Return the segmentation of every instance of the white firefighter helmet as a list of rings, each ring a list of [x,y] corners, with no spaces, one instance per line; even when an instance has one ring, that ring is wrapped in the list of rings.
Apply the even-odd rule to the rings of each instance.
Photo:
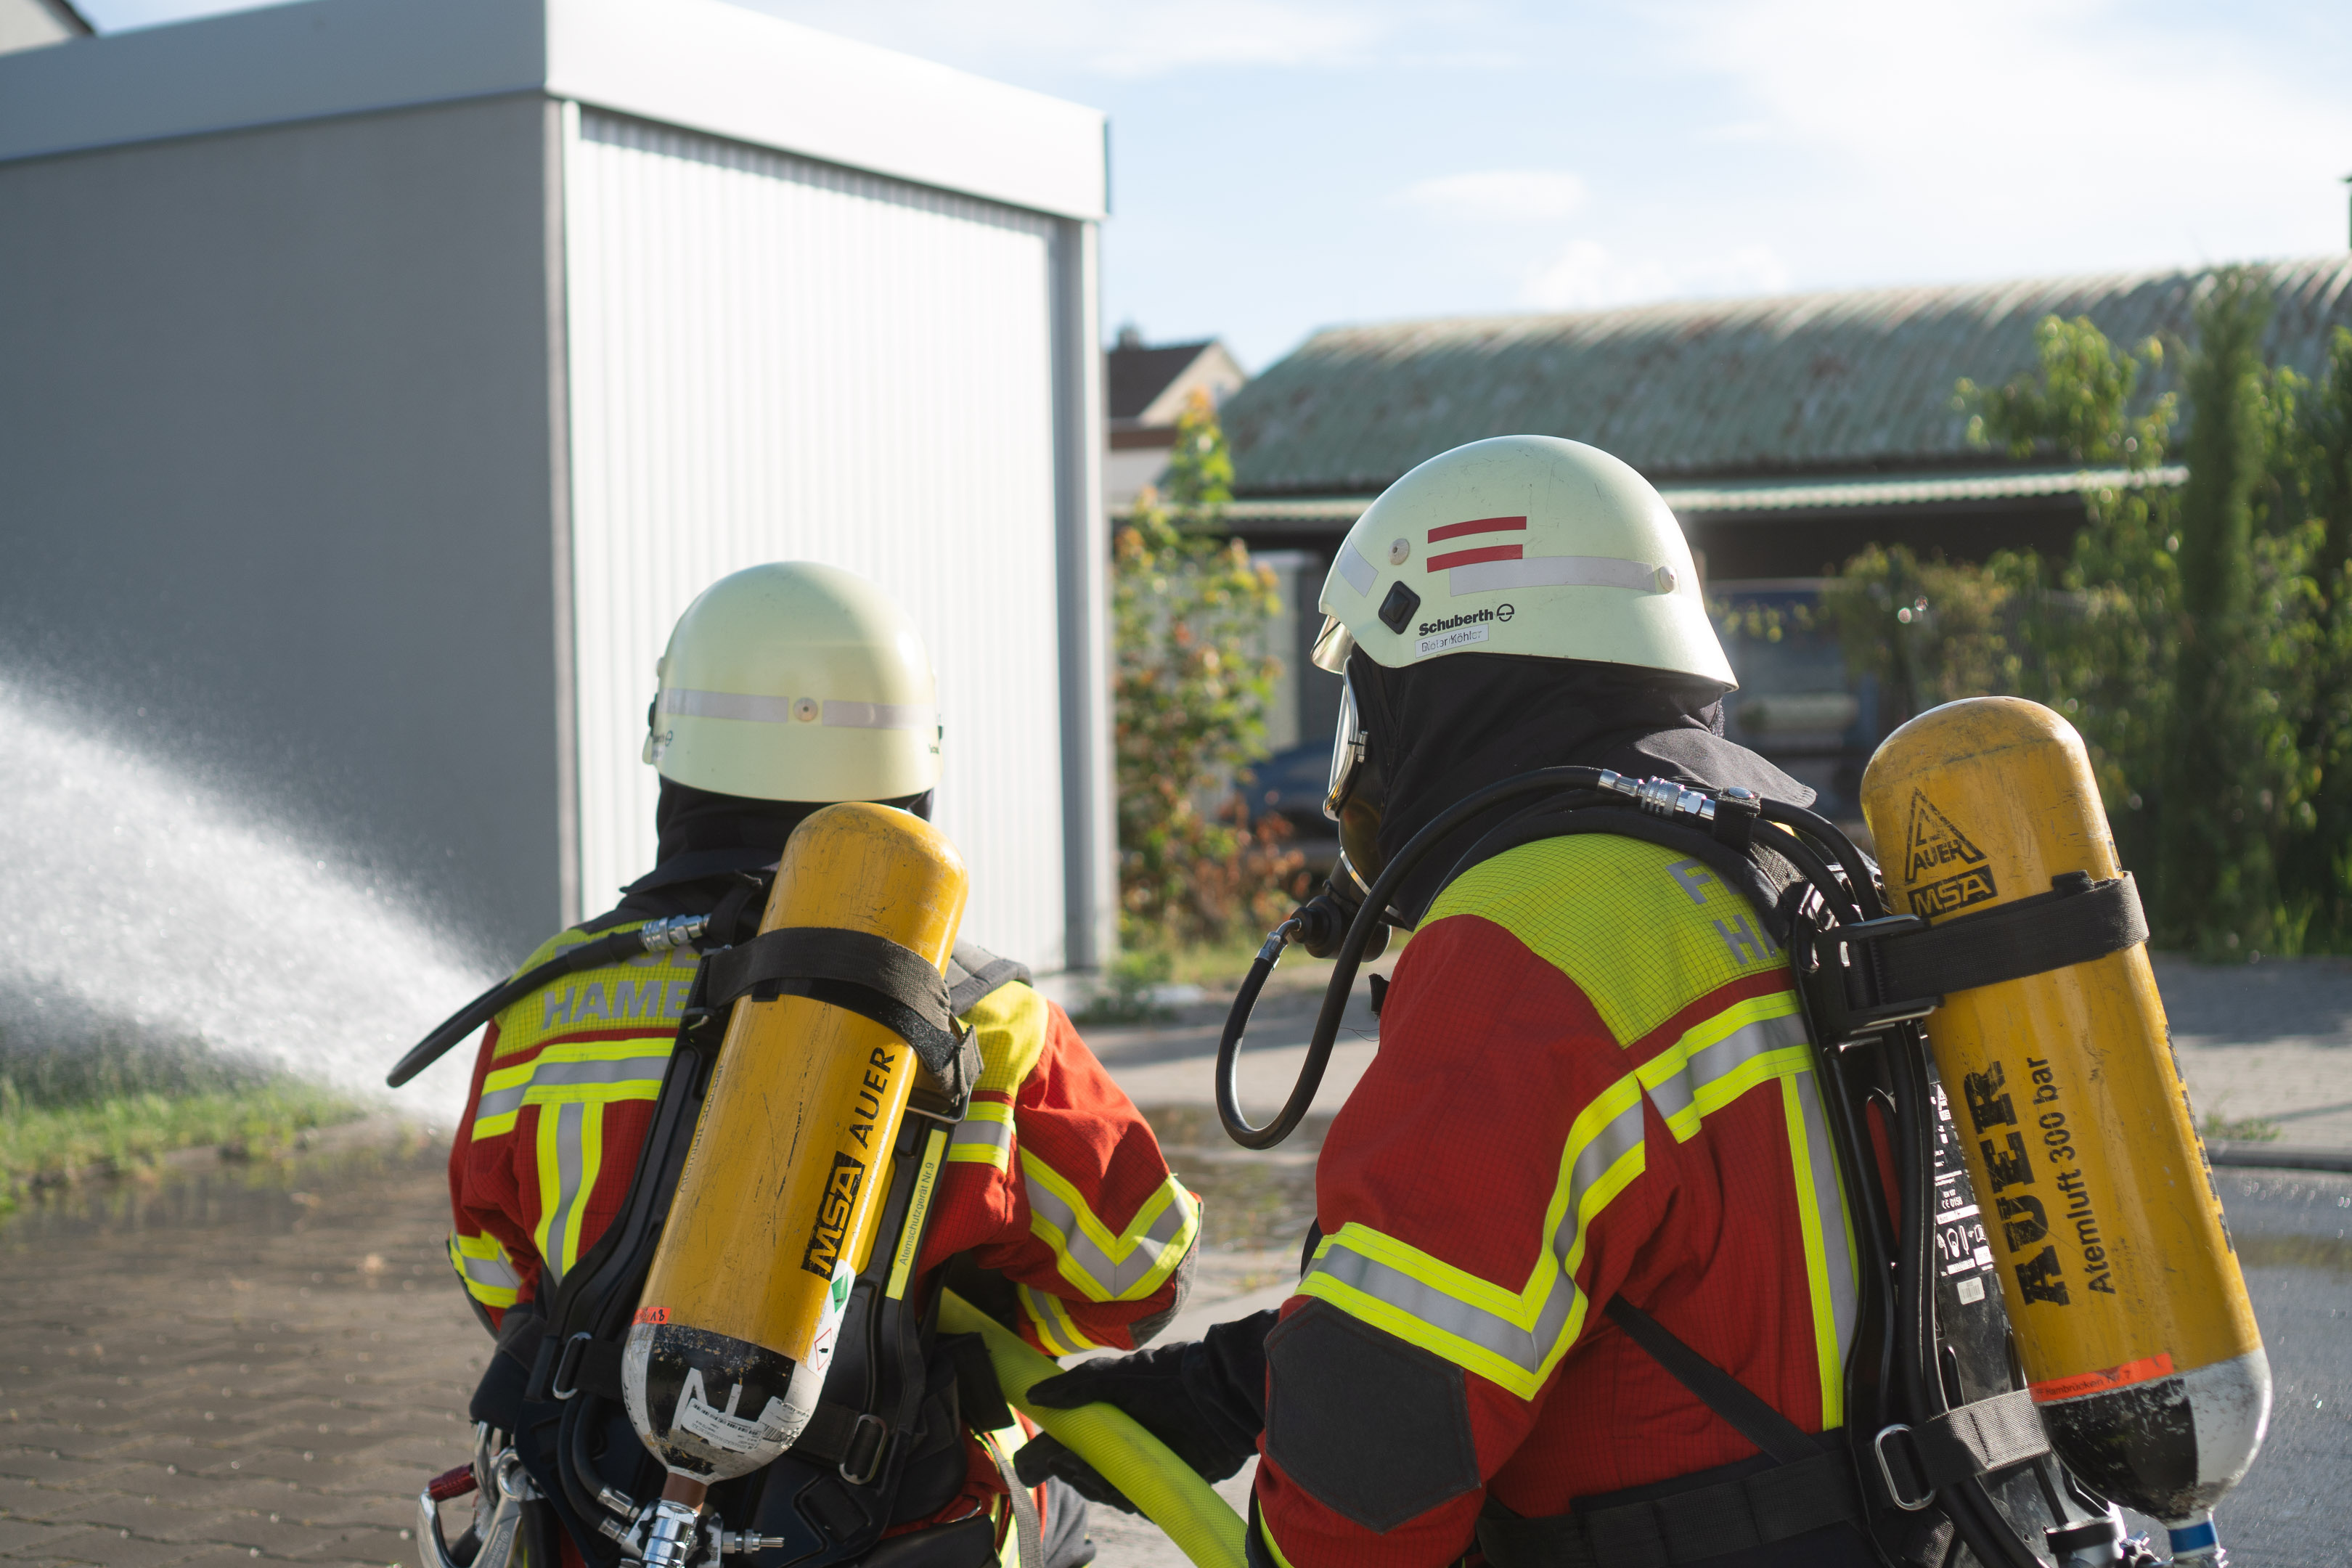
[[[810,562],[756,565],[724,577],[702,592],[679,617],[657,669],[659,686],[643,755],[663,776],[701,790],[760,799],[822,802],[892,800],[933,789],[940,776],[941,735],[932,667],[915,620],[877,585],[847,571]]]
[[[1653,486],[1626,463],[1592,447],[1556,437],[1509,435],[1472,443],[1431,458],[1391,484],[1354,524],[1338,552],[1320,599],[1327,619],[1314,654],[1318,667],[1339,672],[1353,647],[1387,668],[1457,652],[1500,653],[1628,665],[1738,685],[1708,617],[1688,545],[1675,517]]]

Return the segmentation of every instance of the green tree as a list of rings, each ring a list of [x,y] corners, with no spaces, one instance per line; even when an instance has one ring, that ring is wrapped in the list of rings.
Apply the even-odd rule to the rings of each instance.
[[[1279,664],[1252,651],[1278,605],[1274,576],[1225,532],[1222,511],[1231,498],[1233,464],[1209,399],[1197,395],[1181,414],[1163,489],[1143,491],[1115,537],[1113,563],[1114,718],[1123,922],[1129,941],[1156,946],[1224,937],[1239,919],[1263,918],[1298,861],[1265,832],[1252,832],[1233,785],[1238,771],[1265,753],[1265,716]]]
[[[2156,931],[2169,942],[2209,949],[2275,947],[2273,927],[2278,902],[2273,845],[2277,695],[2264,687],[2256,602],[2255,513],[2277,433],[2269,414],[2268,375],[2259,350],[2271,303],[2255,276],[2233,269],[2221,273],[2196,311],[2200,342],[2187,367],[2186,388],[2194,411],[2184,449],[2189,470],[2179,510],[2179,609],[2176,627],[2179,650],[2171,696],[2172,732],[2159,777],[2167,809],[2161,822]]]
[[[2034,586],[2031,558],[2005,554],[1984,565],[1920,559],[1908,547],[1869,545],[1847,563],[1824,596],[1824,609],[1853,668],[1878,678],[1884,720],[1891,726],[1935,706],[1967,696],[2018,692],[2024,679],[2016,637],[2021,597]]]
[[[2307,678],[2301,692],[2295,747],[2305,786],[2288,809],[2287,850],[2280,858],[2281,889],[2292,920],[2309,922],[2302,945],[2343,951],[2352,945],[2352,331],[2339,326],[2332,336],[2328,370],[2286,437],[2287,502],[2300,501],[2309,592],[2309,632],[2301,666]]]
[[[2159,941],[2217,957],[2346,943],[2352,798],[2352,333],[2341,336],[2327,384],[2313,398],[2295,373],[2264,364],[2259,350],[2269,306],[2258,276],[2231,271],[2220,276],[2197,310],[2197,352],[2188,356],[2187,489],[2161,482],[2179,415],[2174,395],[2141,396],[2144,374],[2165,361],[2157,341],[2122,352],[2086,320],[2041,323],[2038,369],[1990,394],[1964,381],[1956,394],[1978,439],[2012,454],[2121,468],[2121,483],[2086,495],[2086,522],[2064,560],[2007,554],[1931,584],[1930,569],[1879,551],[1856,559],[1844,592],[1932,612],[1938,601],[1982,604],[2006,590],[2001,614],[1911,638],[1906,655],[1929,670],[1929,700],[1980,690],[2013,690],[2059,708],[2084,735],[2125,861],[2139,872]],[[1852,609],[1865,647],[1859,659],[1892,668],[1906,652]]]
[[[2086,317],[2066,321],[2053,316],[2036,327],[2037,369],[1989,394],[1962,380],[1956,399],[1971,412],[1970,437],[2016,456],[2121,468],[2124,482],[2085,494],[2085,521],[2068,557],[2053,563],[2028,552],[2007,558],[2007,575],[2015,591],[2016,692],[2063,711],[2083,735],[2126,861],[2149,875],[2158,858],[2158,787],[2170,704],[2150,698],[2171,688],[2176,641],[2169,620],[2179,601],[2175,490],[2153,480],[2166,460],[2179,400],[2168,391],[2135,408],[2144,378],[2163,366],[2164,345],[2151,337],[2132,353],[2116,347]]]

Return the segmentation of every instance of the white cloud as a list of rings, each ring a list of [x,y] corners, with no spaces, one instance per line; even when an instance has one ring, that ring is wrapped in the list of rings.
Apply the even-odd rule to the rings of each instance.
[[[2163,222],[2238,232],[2278,232],[2277,216],[2325,201],[2352,142],[2352,102],[2283,77],[2279,59],[2255,60],[2242,34],[2222,33],[2218,11],[2208,24],[2159,24],[2123,0],[1940,0],[1895,6],[1874,0],[1689,0],[1660,9],[1668,52],[1733,83],[1762,118],[1766,141],[1827,154],[1853,178],[1847,208],[1941,230],[2029,229],[2042,248],[2168,216]]]
[[[1595,239],[1581,238],[1569,242],[1552,259],[1528,273],[1520,292],[1520,303],[1538,309],[1559,310],[1595,309],[1680,297],[1764,294],[1785,290],[1790,281],[1787,268],[1770,249],[1755,244],[1718,254],[1664,261],[1654,258],[1622,259]]]
[[[866,0],[853,5],[835,0],[740,0],[764,12],[974,70],[1021,75],[1039,66],[1135,80],[1197,68],[1281,67],[1324,69],[1360,66],[1374,47],[1391,37],[1407,20],[1398,5],[1342,4],[1330,0],[1000,0],[976,6],[961,0]]]
[[[1147,77],[1197,66],[1277,66],[1326,68],[1360,63],[1365,52],[1389,32],[1389,24],[1371,8],[1283,3],[1279,0],[1152,0],[1145,3],[1084,7],[1094,37],[1085,62],[1094,69],[1117,77]],[[991,7],[992,19],[1001,19],[1002,12]]]
[[[1566,218],[1582,207],[1588,193],[1584,181],[1573,173],[1558,170],[1495,170],[1460,174],[1423,180],[1399,192],[1395,200],[1455,221],[1507,222],[1549,222]]]

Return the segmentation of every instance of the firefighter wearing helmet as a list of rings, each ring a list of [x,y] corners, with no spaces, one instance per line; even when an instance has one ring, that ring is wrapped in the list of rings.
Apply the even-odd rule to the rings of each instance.
[[[869,582],[826,565],[783,562],[735,573],[706,589],[679,619],[660,666],[643,755],[660,773],[657,860],[612,910],[552,938],[524,970],[616,933],[692,931],[558,977],[502,1007],[484,1036],[449,1169],[454,1220],[449,1260],[498,1348],[471,1408],[492,1450],[477,1458],[486,1508],[499,1493],[533,1499],[503,1539],[532,1563],[614,1563],[646,1552],[639,1519],[665,1484],[625,1412],[622,1343],[668,1192],[657,1190],[662,1149],[682,1150],[696,1123],[663,1124],[674,1042],[695,998],[700,952],[751,938],[767,899],[766,880],[801,824],[834,802],[872,802],[928,818],[942,761],[932,669],[914,619]],[[890,1560],[971,1568],[1013,1552],[1049,1566],[1087,1561],[1084,1504],[1065,1487],[1028,1489],[1012,1480],[1013,1417],[932,1330],[929,1310],[947,1279],[1049,1354],[1139,1346],[1172,1316],[1192,1260],[1198,1203],[1171,1174],[1150,1130],[1058,1008],[1031,988],[1021,967],[959,942],[946,975],[950,1013],[977,1048],[976,1064],[921,1151],[920,1201],[894,1199],[873,1249],[889,1289],[857,1288],[820,1406],[783,1458],[710,1491],[710,1512],[750,1550],[807,1564],[861,1562],[888,1537]]]
[[[1465,823],[1400,886],[1390,918],[1414,933],[1383,1000],[1379,1053],[1329,1129],[1317,1163],[1318,1215],[1297,1292],[1277,1310],[1215,1328],[1202,1341],[1097,1363],[1033,1389],[1036,1404],[1118,1404],[1213,1479],[1261,1453],[1247,1536],[1250,1563],[1297,1568],[1434,1568],[1478,1549],[1495,1564],[1700,1561],[1721,1567],[1873,1563],[1842,1456],[1763,1483],[1785,1506],[1751,1505],[1769,1458],[1693,1386],[1731,1380],[1827,1456],[1836,1449],[1858,1292],[1849,1217],[1790,963],[1748,895],[1678,848],[1612,831],[1558,833],[1508,803]],[[1504,776],[1572,763],[1806,804],[1811,792],[1724,737],[1722,700],[1737,684],[1707,618],[1686,542],[1656,490],[1621,460],[1571,440],[1507,436],[1442,453],[1397,480],[1351,528],[1326,582],[1317,662],[1347,680],[1328,803],[1360,886],[1439,813]],[[1072,1455],[1039,1461],[1096,1496],[1112,1496]]]

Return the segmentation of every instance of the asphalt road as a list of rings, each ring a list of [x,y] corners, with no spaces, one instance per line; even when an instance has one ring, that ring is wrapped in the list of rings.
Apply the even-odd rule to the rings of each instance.
[[[2216,1520],[2233,1568],[2336,1568],[2352,1562],[2352,1521],[2334,1510],[2352,1490],[2352,1175],[2223,1171],[2218,1182],[2274,1377],[2273,1411],[2263,1447],[2243,1484],[2217,1510]]]

